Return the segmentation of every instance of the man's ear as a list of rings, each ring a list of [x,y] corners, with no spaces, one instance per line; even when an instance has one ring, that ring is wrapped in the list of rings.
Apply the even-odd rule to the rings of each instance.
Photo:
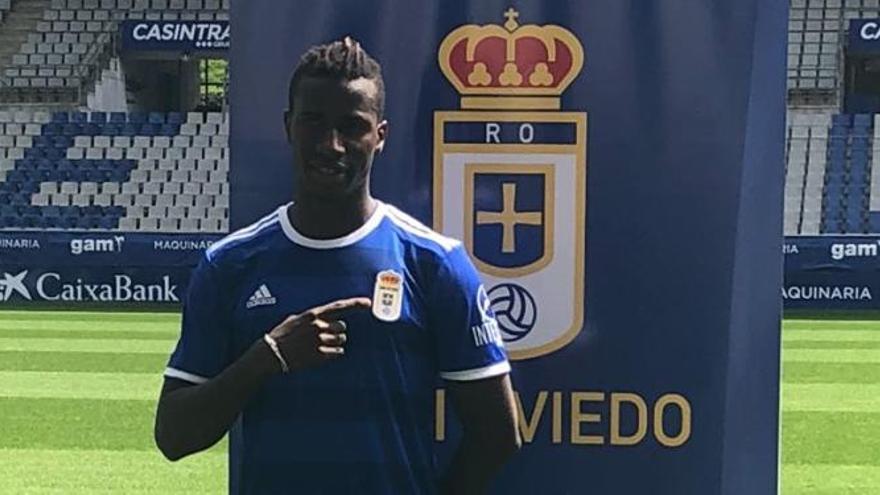
[[[292,111],[288,109],[289,110],[285,110],[283,117],[284,130],[286,138],[288,143],[292,144],[293,140],[292,133]]]
[[[382,152],[386,141],[389,128],[388,121],[383,119],[377,126],[378,142],[375,151],[377,154]]]

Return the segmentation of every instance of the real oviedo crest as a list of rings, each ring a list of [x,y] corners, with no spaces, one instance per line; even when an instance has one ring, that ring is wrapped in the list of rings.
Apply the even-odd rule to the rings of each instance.
[[[579,40],[565,28],[553,25],[519,25],[517,12],[509,8],[504,25],[462,25],[448,34],[439,47],[439,64],[444,75],[461,95],[461,110],[434,112],[434,229],[463,240],[488,289],[488,295],[511,359],[527,359],[547,354],[566,346],[580,331],[583,324],[587,113],[561,111],[560,95],[580,72],[585,60]]]

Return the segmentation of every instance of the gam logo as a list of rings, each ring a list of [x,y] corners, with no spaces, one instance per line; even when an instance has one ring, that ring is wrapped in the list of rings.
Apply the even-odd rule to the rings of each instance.
[[[878,247],[880,247],[880,241],[866,243],[839,243],[831,244],[830,251],[832,259],[837,260],[853,257],[877,257],[879,252]]]
[[[113,238],[97,239],[92,238],[78,239],[72,239],[70,242],[70,252],[74,255],[79,255],[85,253],[95,253],[118,252],[122,252],[122,245],[125,240],[125,236],[114,236]]]

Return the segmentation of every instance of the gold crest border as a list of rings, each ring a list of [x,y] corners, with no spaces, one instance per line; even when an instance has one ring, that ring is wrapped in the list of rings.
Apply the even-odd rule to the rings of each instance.
[[[443,232],[443,156],[445,152],[474,153],[496,152],[503,153],[521,153],[574,154],[576,161],[576,175],[575,254],[573,309],[573,325],[557,338],[541,346],[524,350],[508,350],[509,357],[513,360],[524,360],[546,355],[565,347],[581,332],[584,322],[585,305],[584,298],[585,275],[584,270],[586,254],[585,247],[586,221],[586,182],[587,162],[586,155],[588,116],[586,112],[468,111],[434,111],[433,184],[433,210],[432,227],[438,232]],[[518,122],[541,123],[576,123],[576,144],[488,144],[482,143],[444,144],[444,125],[446,121],[463,122]]]

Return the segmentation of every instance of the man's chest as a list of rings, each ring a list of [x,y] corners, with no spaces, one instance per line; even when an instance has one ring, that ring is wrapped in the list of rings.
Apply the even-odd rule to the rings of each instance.
[[[428,319],[423,282],[406,263],[389,253],[382,251],[353,252],[346,256],[325,256],[269,258],[255,260],[238,280],[229,299],[234,306],[231,311],[237,349],[244,350],[255,340],[288,317],[337,300],[355,297],[369,297],[373,302],[376,311],[359,311],[342,317],[348,326],[349,350],[355,353],[380,351],[389,346],[399,346],[404,350],[423,347],[428,344]]]

